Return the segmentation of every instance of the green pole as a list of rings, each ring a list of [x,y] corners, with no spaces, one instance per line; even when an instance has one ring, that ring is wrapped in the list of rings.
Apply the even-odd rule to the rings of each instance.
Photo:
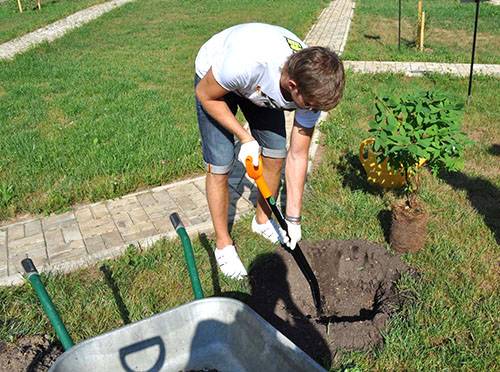
[[[40,278],[40,276],[32,260],[26,257],[21,263],[27,275],[27,277],[36,293],[44,311],[51,323],[59,339],[63,346],[64,350],[70,349],[74,344],[55,307]]]
[[[171,213],[170,218],[171,222],[180,238],[184,249],[184,254],[187,266],[195,299],[200,299],[204,298],[202,287],[200,282],[197,269],[192,247],[190,239],[184,226],[177,213]]]

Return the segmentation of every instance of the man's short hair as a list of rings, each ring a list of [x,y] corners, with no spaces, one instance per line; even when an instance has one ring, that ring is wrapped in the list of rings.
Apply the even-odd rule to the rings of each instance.
[[[339,58],[336,53],[325,47],[307,47],[291,55],[287,61],[286,67],[289,78],[295,81],[299,92],[307,103],[316,109],[327,111],[333,109],[339,102],[343,94],[345,82],[344,70],[342,62]]]

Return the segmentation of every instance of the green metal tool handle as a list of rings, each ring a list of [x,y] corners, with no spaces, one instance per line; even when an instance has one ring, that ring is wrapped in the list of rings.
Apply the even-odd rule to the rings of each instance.
[[[45,313],[49,319],[56,333],[58,338],[62,344],[64,350],[70,349],[74,344],[52,301],[43,284],[40,278],[40,276],[33,262],[29,257],[21,261],[21,263],[31,284],[37,295]]]
[[[183,245],[184,250],[184,254],[187,265],[192,287],[195,299],[200,299],[204,298],[204,296],[197,269],[192,247],[191,242],[188,235],[186,230],[178,214],[173,212],[170,216],[171,223],[179,236]]]

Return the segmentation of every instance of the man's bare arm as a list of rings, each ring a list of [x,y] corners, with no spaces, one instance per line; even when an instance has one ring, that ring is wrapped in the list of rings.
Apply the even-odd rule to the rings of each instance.
[[[242,127],[227,105],[223,98],[229,92],[220,85],[215,79],[211,69],[210,69],[205,76],[201,79],[196,88],[196,96],[210,116],[232,133],[237,136],[240,142],[244,143],[253,139],[249,133]]]
[[[294,123],[291,134],[290,146],[286,160],[286,176],[287,197],[286,214],[290,216],[301,216],[301,211],[304,188],[307,172],[309,149],[314,128],[303,128],[295,122]]]

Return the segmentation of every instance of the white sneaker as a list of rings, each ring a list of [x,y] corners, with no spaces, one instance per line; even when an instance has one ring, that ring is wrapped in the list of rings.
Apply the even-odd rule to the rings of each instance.
[[[252,222],[252,231],[260,235],[274,244],[278,243],[278,242],[282,243],[282,236],[280,232],[280,228],[275,220],[269,219],[266,223],[262,224],[257,223],[255,215]]]
[[[215,249],[215,256],[220,269],[221,269],[222,273],[230,278],[239,280],[246,276],[247,276],[247,272],[238,255],[234,246],[235,245],[229,245],[221,249]]]

